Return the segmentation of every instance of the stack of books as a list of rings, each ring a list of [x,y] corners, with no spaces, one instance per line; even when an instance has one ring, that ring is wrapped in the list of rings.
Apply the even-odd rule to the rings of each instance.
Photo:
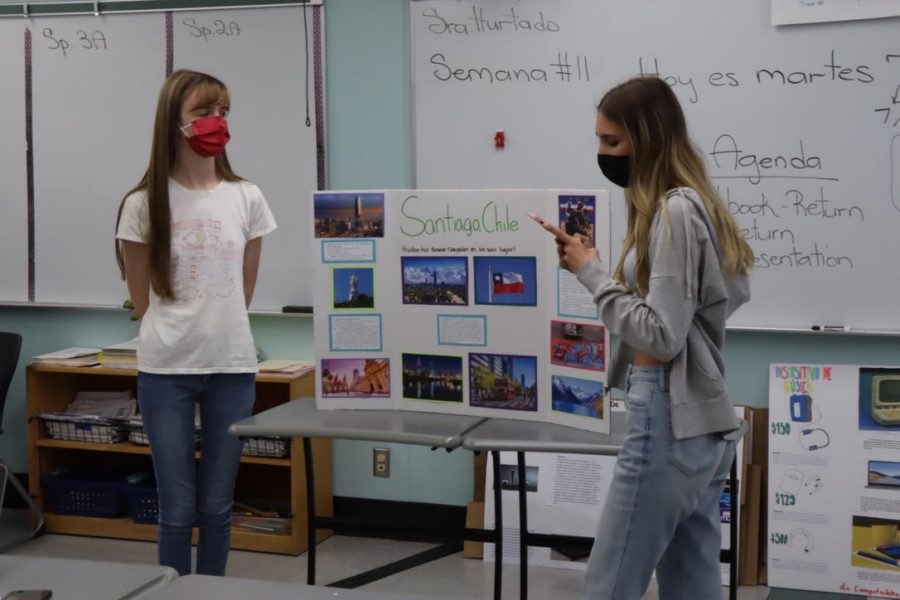
[[[108,346],[102,349],[102,355],[100,361],[103,367],[109,368],[137,370],[137,355],[138,337],[128,341]]]
[[[99,364],[101,350],[94,348],[73,347],[62,350],[33,357],[34,364],[44,366],[71,367],[85,367]]]
[[[311,361],[305,361],[293,359],[270,359],[258,363],[258,368],[261,373],[275,373],[291,375],[301,375],[315,370],[315,363]]]

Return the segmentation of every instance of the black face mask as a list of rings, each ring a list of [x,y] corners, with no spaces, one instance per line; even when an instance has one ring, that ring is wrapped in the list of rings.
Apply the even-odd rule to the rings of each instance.
[[[606,154],[598,154],[597,159],[598,165],[603,174],[609,181],[618,186],[623,188],[627,188],[630,177],[630,165],[631,157],[628,155],[619,156]]]

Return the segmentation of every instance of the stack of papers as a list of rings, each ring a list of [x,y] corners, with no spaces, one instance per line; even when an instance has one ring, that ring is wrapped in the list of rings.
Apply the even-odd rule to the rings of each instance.
[[[80,367],[91,366],[99,364],[99,357],[101,350],[96,348],[73,347],[62,350],[33,357],[34,364],[45,366],[57,366]]]
[[[67,408],[65,414],[83,416],[93,416],[125,420],[132,418],[137,412],[137,401],[130,389],[123,391],[81,391],[77,392],[73,401]]]
[[[260,362],[258,366],[261,373],[277,373],[295,375],[301,375],[315,370],[315,363],[311,361],[305,361],[293,359],[271,359]]]
[[[137,368],[137,357],[138,337],[134,339],[124,342],[107,346],[102,349],[101,363],[103,367],[136,370]]]

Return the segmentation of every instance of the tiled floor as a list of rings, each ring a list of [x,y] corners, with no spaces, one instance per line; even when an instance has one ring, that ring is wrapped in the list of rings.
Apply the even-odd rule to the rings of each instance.
[[[366,589],[398,592],[450,600],[490,599],[492,595],[492,564],[472,559],[465,559],[458,553],[366,585]],[[326,584],[414,554],[433,546],[429,544],[380,539],[334,536],[318,545],[317,566],[317,583]],[[8,553],[17,555],[127,562],[156,563],[155,544],[151,543],[62,535],[44,535],[39,538],[10,549]],[[233,551],[229,557],[228,576],[305,583],[307,559],[305,554],[295,557],[251,552]],[[580,572],[557,569],[533,568],[529,571],[529,597],[538,600],[568,600],[577,598],[582,576]],[[518,571],[516,565],[506,565],[503,577],[503,598],[518,598]],[[0,519],[0,544],[24,517],[21,511],[8,511]],[[766,587],[742,587],[738,594],[739,600],[764,600],[769,593]],[[656,590],[651,587],[644,599],[653,600],[657,598]],[[727,588],[723,588],[723,598],[727,598]]]

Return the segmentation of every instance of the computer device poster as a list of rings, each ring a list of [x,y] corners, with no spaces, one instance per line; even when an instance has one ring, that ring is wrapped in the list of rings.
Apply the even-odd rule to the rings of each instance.
[[[610,430],[607,382],[609,336],[590,293],[570,273],[559,268],[554,237],[529,216],[529,212],[593,243],[610,262],[610,211],[608,193],[601,191],[559,190],[367,190],[317,192],[312,195],[313,314],[317,364],[317,407],[331,409],[398,409],[549,422],[602,432]]]
[[[892,598],[900,597],[900,367],[811,364],[772,364],[769,375],[768,582],[773,587]]]

